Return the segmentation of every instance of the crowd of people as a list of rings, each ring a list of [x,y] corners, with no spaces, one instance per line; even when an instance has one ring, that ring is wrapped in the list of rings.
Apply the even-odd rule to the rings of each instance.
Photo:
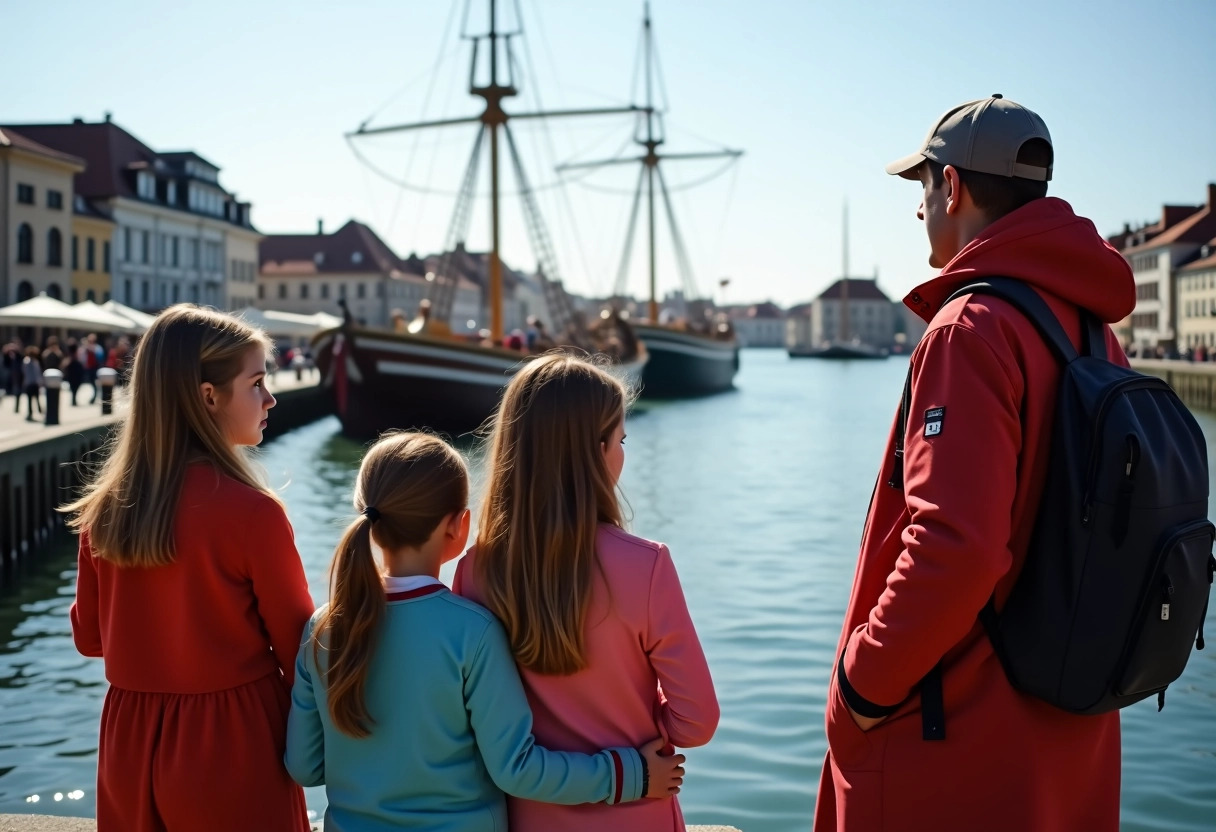
[[[14,412],[20,412],[22,397],[26,399],[28,421],[34,421],[34,411],[44,412],[42,399],[46,385],[45,372],[52,369],[61,372],[70,394],[71,406],[79,406],[78,393],[87,384],[91,389],[90,405],[98,400],[97,373],[103,366],[117,370],[119,383],[125,383],[132,355],[132,343],[126,336],[100,339],[96,334],[89,334],[84,339],[70,338],[62,345],[58,335],[47,336],[41,348],[35,344],[25,346],[18,337],[4,345],[0,362],[0,398],[7,394],[14,398]]]

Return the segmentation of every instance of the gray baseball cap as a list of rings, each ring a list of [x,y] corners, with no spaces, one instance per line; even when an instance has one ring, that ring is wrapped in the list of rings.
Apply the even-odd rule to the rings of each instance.
[[[1023,144],[1030,139],[1042,139],[1051,144],[1050,134],[1044,122],[1036,113],[998,94],[991,97],[962,104],[946,112],[930,131],[921,150],[888,164],[886,173],[914,180],[918,179],[917,169],[925,159],[975,172],[1040,181],[1050,181],[1053,168],[1016,163],[1017,155]]]

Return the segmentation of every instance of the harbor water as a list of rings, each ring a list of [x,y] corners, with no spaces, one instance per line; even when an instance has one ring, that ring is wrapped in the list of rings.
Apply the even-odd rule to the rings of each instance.
[[[622,482],[634,532],[669,544],[713,672],[722,709],[722,723],[710,746],[689,751],[688,774],[681,799],[689,822],[732,824],[748,832],[808,830],[825,746],[823,719],[827,681],[853,574],[864,515],[907,366],[902,359],[874,362],[792,361],[779,351],[745,350],[735,392],[705,399],[640,406],[627,423],[626,466]],[[0,811],[87,815],[93,810],[98,724],[105,686],[101,661],[79,657],[72,646],[68,614],[74,591],[75,551],[67,536],[0,599]],[[1166,710],[1158,714],[1154,698],[1124,711],[1123,828],[1129,830],[1209,831],[1216,827],[1216,649],[1194,653],[1183,678],[1170,688]],[[315,599],[325,600],[327,563],[342,527],[351,517],[349,498],[361,446],[341,436],[332,416],[267,443],[260,455],[273,483],[282,488]],[[1200,414],[1212,458],[1216,459],[1216,416]],[[323,789],[308,792],[310,810],[324,811]],[[480,470],[475,445],[467,443],[476,471]]]

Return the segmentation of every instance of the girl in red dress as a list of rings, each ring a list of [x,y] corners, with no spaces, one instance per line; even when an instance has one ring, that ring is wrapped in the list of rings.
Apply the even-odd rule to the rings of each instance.
[[[184,832],[221,829],[298,832],[309,829],[303,793],[290,779],[282,763],[295,653],[313,607],[291,529],[280,501],[262,482],[239,446],[258,445],[274,398],[264,389],[265,359],[272,347],[263,333],[230,316],[182,304],[160,314],[139,344],[131,377],[130,408],[103,466],[78,500],[65,508],[80,536],[77,596],[70,612],[74,641],[82,655],[104,658],[109,687],[101,718],[96,809],[99,832]]]

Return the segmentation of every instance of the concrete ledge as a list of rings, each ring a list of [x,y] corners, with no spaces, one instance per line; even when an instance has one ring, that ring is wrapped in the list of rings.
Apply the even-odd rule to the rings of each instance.
[[[96,832],[96,823],[91,819],[70,818],[39,815],[18,815],[6,814],[0,816],[0,832]],[[737,828],[717,825],[688,826],[688,832],[740,832]],[[319,826],[313,828],[320,830]]]

